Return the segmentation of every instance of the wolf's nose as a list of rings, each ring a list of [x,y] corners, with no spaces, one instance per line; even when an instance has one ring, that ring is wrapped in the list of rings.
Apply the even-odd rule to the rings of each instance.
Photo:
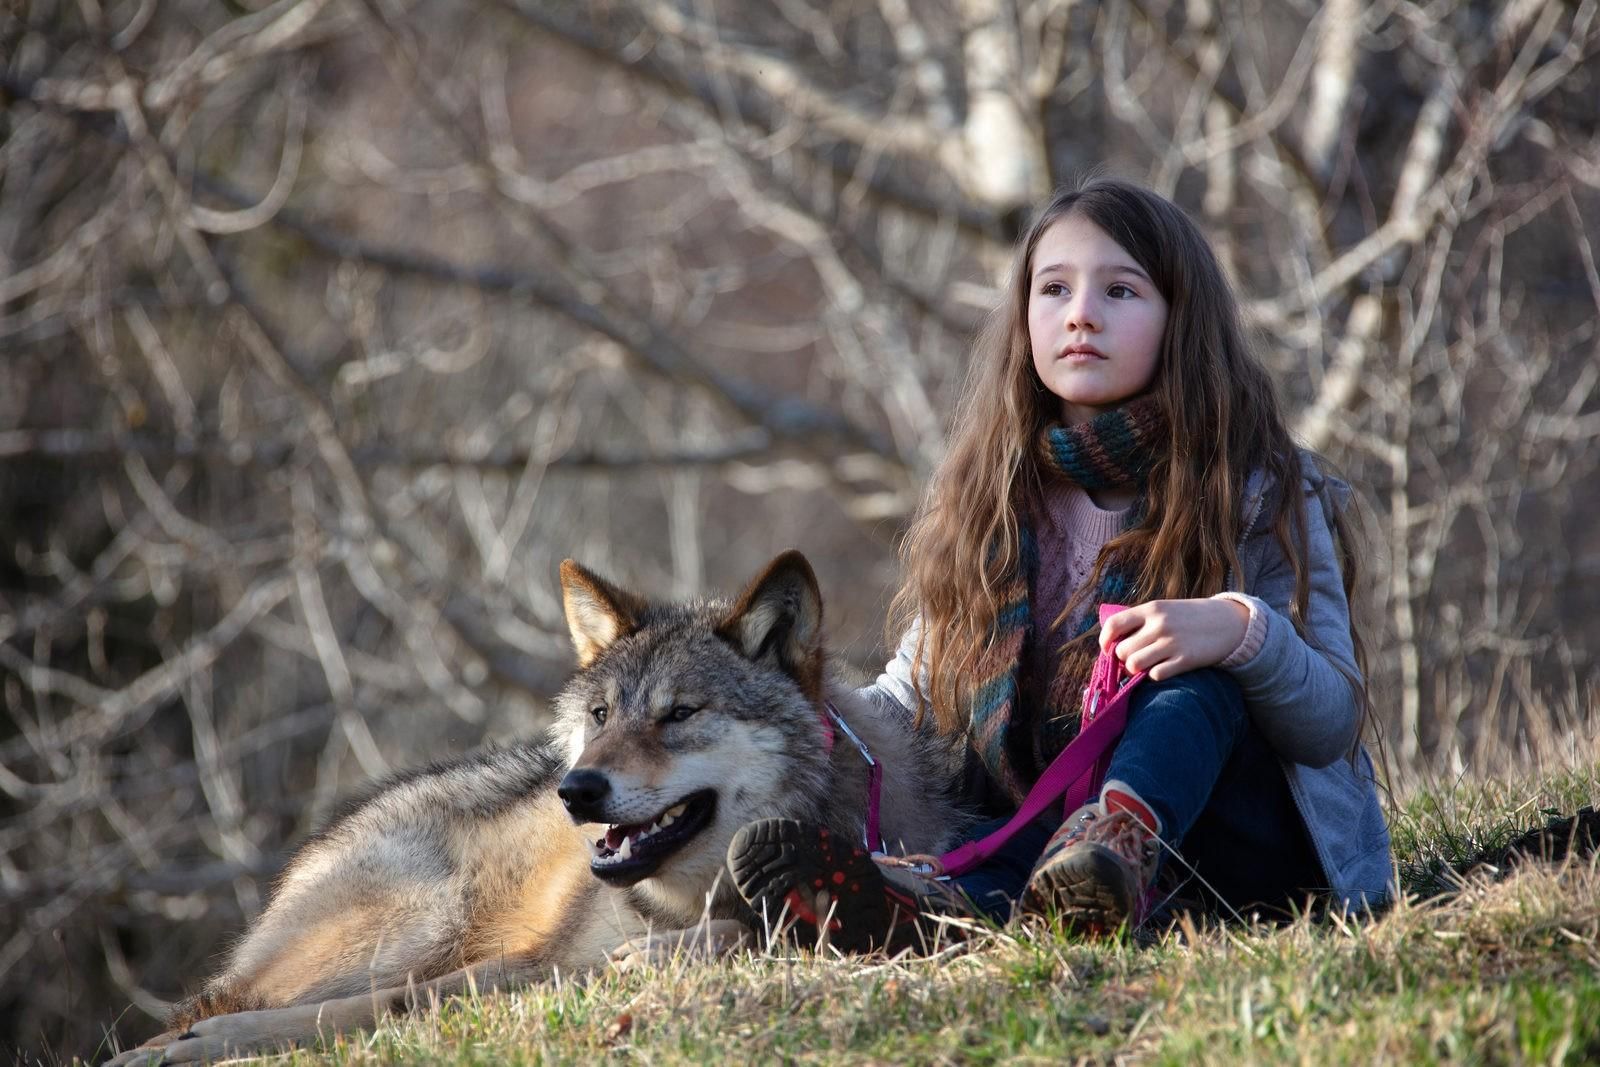
[[[609,779],[599,771],[579,768],[567,773],[558,787],[557,792],[567,809],[575,816],[599,816],[598,808],[610,792]]]

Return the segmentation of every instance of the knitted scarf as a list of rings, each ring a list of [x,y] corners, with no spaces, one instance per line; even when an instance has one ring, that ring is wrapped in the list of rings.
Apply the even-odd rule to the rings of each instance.
[[[971,702],[971,743],[994,782],[1019,804],[1044,767],[1075,737],[1079,727],[1078,702],[1087,678],[1056,677],[1048,688],[1048,707],[1018,709],[1019,667],[1026,641],[1043,638],[1049,619],[1036,628],[1028,592],[1038,569],[1038,541],[1025,515],[1019,533],[1021,560],[1006,580],[990,641],[977,663]],[[1100,414],[1084,426],[1048,426],[1037,441],[1038,459],[1045,470],[1063,476],[1087,491],[1135,488],[1140,496],[1129,514],[1128,528],[1143,514],[1143,493],[1149,472],[1166,443],[1166,422],[1154,398],[1145,397]],[[1128,562],[1114,560],[1108,563],[1074,637],[1095,628],[1100,603],[1134,603],[1138,576]]]

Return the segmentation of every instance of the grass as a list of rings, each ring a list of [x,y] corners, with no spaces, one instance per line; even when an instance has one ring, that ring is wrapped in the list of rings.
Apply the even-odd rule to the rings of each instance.
[[[846,1063],[1441,1063],[1582,1063],[1600,1060],[1600,870],[1593,855],[1560,863],[1504,864],[1503,849],[1517,834],[1600,797],[1600,764],[1517,783],[1502,779],[1415,790],[1391,811],[1396,856],[1408,898],[1374,922],[1302,919],[1282,926],[1180,927],[1147,944],[1077,941],[1041,925],[990,932],[930,959],[841,959],[780,949],[713,963],[684,960],[497,996],[459,998],[369,1034],[334,1039],[321,1051],[293,1053],[290,1062],[326,1064],[586,1064],[607,1060],[655,1064]],[[1458,874],[1488,856],[1503,864]]]

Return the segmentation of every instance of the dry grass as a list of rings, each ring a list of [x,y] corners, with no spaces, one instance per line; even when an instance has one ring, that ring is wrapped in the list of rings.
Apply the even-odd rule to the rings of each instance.
[[[497,997],[463,999],[292,1059],[310,1063],[585,1063],[614,1058],[650,1063],[883,1062],[1576,1063],[1600,1059],[1600,876],[1594,856],[1454,873],[1503,848],[1517,832],[1544,823],[1544,810],[1572,811],[1600,796],[1600,762],[1529,779],[1484,781],[1411,794],[1393,813],[1397,859],[1410,896],[1384,916],[1371,922],[1302,919],[1290,925],[1172,930],[1150,944],[1076,942],[1042,926],[991,932],[928,959],[842,959],[781,949],[711,964],[685,960]]]
[[[1039,1061],[1246,1062],[1585,1062],[1600,1053],[1600,877],[1592,864],[1530,868],[1504,880],[1476,877],[1453,896],[1402,906],[1376,923],[1174,932],[1153,946],[1074,943],[1041,929],[991,935],[936,959],[845,961],[808,954],[755,955],[714,965],[684,962],[506,997],[469,999],[329,1049],[330,1063],[584,1063],[611,1056],[654,1063]]]

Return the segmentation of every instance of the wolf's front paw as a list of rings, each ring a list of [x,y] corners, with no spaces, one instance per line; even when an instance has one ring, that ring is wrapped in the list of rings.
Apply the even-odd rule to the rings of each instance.
[[[143,1046],[128,1051],[107,1062],[103,1067],[151,1067],[180,1064],[211,1063],[283,1049],[316,1035],[314,1017],[311,1030],[307,1034],[304,1008],[246,1012],[217,1016],[199,1021],[187,1031],[162,1035]]]
[[[165,1034],[134,1048],[122,1052],[103,1062],[101,1067],[155,1067],[163,1062],[166,1047],[175,1039],[175,1035]]]
[[[662,966],[677,958],[708,959],[730,954],[737,951],[751,941],[750,933],[740,922],[719,919],[705,921],[687,929],[658,932],[629,940],[609,954],[613,966],[624,971],[646,966]]]

